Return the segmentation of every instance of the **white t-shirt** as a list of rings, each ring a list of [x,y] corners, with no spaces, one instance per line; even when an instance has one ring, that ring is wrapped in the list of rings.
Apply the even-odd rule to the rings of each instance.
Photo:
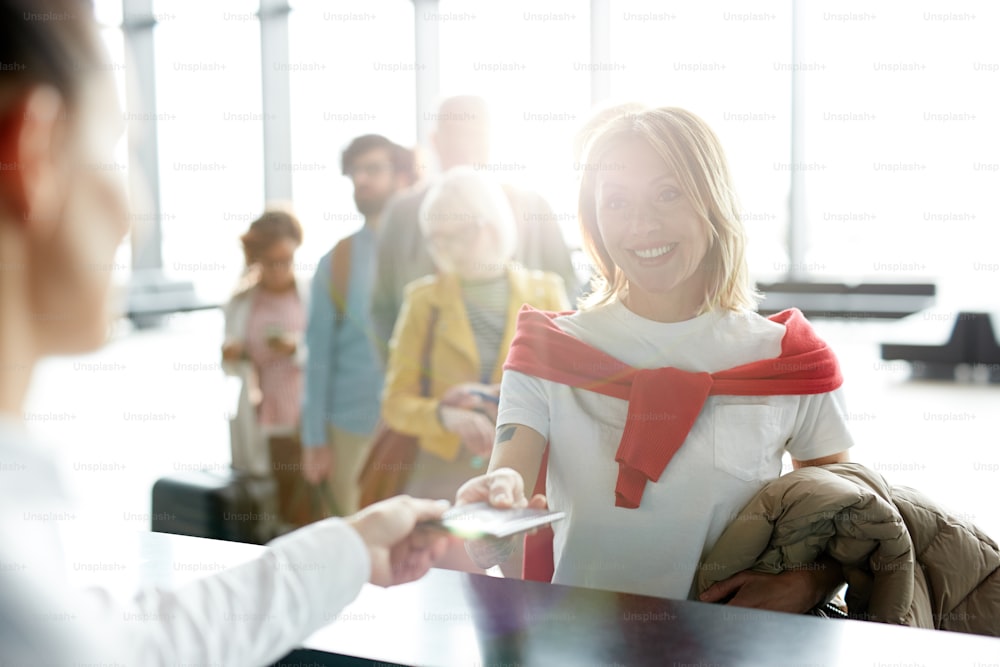
[[[74,515],[64,493],[54,464],[20,424],[0,415],[0,665],[15,667],[41,665],[230,665],[242,667],[271,664],[316,630],[330,622],[354,598],[370,575],[369,556],[360,535],[338,518],[315,523],[276,540],[257,558],[171,590],[147,589],[123,606],[102,589],[75,590],[69,585],[68,564],[63,556],[58,524]]]
[[[539,432],[550,442],[546,490],[550,508],[567,512],[566,518],[554,524],[554,583],[681,599],[689,597],[698,565],[733,517],[764,484],[780,475],[784,450],[797,460],[815,459],[847,450],[853,444],[846,425],[846,411],[841,390],[819,395],[746,396],[709,396],[688,436],[657,482],[648,482],[638,509],[615,507],[615,489],[619,468],[615,458],[626,419],[628,401],[506,370],[502,380],[498,424],[522,424]],[[779,356],[785,327],[754,313],[712,312],[681,323],[659,323],[639,317],[617,300],[608,304],[553,320],[563,331],[637,369],[672,367],[691,372],[716,372],[747,363]]]

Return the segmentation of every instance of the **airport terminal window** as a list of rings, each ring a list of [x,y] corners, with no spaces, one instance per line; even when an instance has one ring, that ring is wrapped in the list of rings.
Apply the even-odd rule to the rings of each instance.
[[[738,193],[743,206],[750,241],[748,251],[753,277],[764,279],[785,273],[788,261],[786,237],[788,221],[790,142],[790,119],[791,1],[785,1],[751,5],[733,0],[709,3],[663,3],[652,0],[636,0],[628,2],[611,2],[610,63],[594,63],[610,72],[612,98],[684,107],[702,116],[713,127],[726,149]]]
[[[799,3],[797,20],[788,0],[753,9],[733,0],[707,5],[609,0],[609,62],[591,62],[590,4],[564,0],[549,3],[440,0],[432,16],[410,0],[327,2],[296,0],[289,14],[290,76],[293,197],[308,236],[298,261],[308,267],[336,240],[359,227],[349,182],[338,174],[339,152],[353,136],[374,131],[411,146],[417,139],[414,31],[428,21],[438,21],[440,94],[477,93],[489,98],[495,116],[492,168],[506,180],[537,189],[550,201],[571,243],[577,242],[572,136],[591,104],[591,70],[607,71],[611,99],[683,105],[705,117],[718,132],[729,155],[751,238],[749,253],[753,276],[763,280],[781,279],[788,270],[789,193],[792,175],[801,171],[806,215],[793,223],[807,238],[799,276],[812,280],[936,281],[942,302],[972,308],[975,290],[1000,281],[993,257],[981,254],[999,240],[990,196],[996,185],[995,141],[987,125],[999,109],[993,98],[1000,48],[988,33],[993,5],[976,1],[945,13],[914,6],[874,10],[861,3]],[[156,2],[156,75],[159,137],[164,269],[170,276],[229,288],[242,263],[235,237],[264,204],[258,0]],[[802,129],[793,139],[804,147],[804,160],[791,164],[792,31],[801,45]],[[100,0],[95,4],[101,21],[110,27],[121,23],[120,2]],[[119,29],[104,30],[114,60],[125,63]],[[119,254],[127,265],[127,243]]]
[[[340,174],[341,150],[357,135],[379,133],[404,146],[416,144],[415,101],[413,3],[409,0],[351,1],[331,3],[318,0],[293,1],[289,21],[289,42],[293,184],[295,206],[304,228],[305,242],[296,259],[304,270],[312,266],[337,240],[358,229],[363,221],[353,201],[351,181]]]
[[[242,269],[243,261],[237,238],[264,204],[261,85],[260,28],[256,15],[258,4],[255,0],[174,0],[154,2],[157,113],[163,261],[165,274],[175,279],[192,281],[204,293],[224,296],[233,286]]]
[[[805,262],[815,276],[846,276],[878,282],[937,281],[940,304],[956,308],[983,309],[982,296],[1000,289],[1000,274],[995,267],[998,242],[996,191],[998,182],[996,122],[1000,106],[996,95],[1000,46],[992,35],[999,9],[991,3],[975,2],[941,8],[925,4],[877,5],[854,3],[800,3],[804,20],[800,22],[805,64],[818,66],[806,76],[807,102],[805,109],[805,182],[809,247]]]
[[[548,200],[571,245],[580,244],[576,224],[576,191],[578,170],[573,167],[572,138],[577,127],[585,120],[590,103],[590,73],[580,66],[589,62],[590,4],[565,0],[540,3],[529,0],[517,0],[508,2],[441,0],[437,16],[417,19],[439,21],[441,95],[478,94],[489,100],[493,122],[491,168],[505,181],[537,190]]]
[[[108,53],[108,60],[104,65],[114,78],[118,96],[119,105],[125,110],[125,85],[126,77],[135,73],[125,54],[123,33],[120,28],[122,21],[122,0],[97,0],[94,4],[96,18],[101,28],[100,33]],[[119,246],[111,267],[113,280],[120,285],[126,282],[131,273],[131,247],[127,240]],[[128,178],[129,160],[127,135],[123,134],[115,150],[115,164],[106,166],[124,181]]]

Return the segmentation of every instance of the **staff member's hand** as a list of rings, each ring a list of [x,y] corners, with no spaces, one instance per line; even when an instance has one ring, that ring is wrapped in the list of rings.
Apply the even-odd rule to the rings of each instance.
[[[423,576],[446,551],[451,540],[458,540],[447,533],[431,527],[421,528],[417,527],[418,522],[439,519],[449,505],[448,501],[417,499],[406,496],[398,496],[369,506],[346,520],[358,533],[367,546],[371,564],[371,583],[382,586],[391,586],[415,580]]]

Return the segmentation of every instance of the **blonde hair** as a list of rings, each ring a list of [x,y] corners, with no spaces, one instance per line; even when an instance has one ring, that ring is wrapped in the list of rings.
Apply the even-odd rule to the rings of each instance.
[[[499,259],[504,262],[512,259],[516,250],[517,240],[517,225],[507,196],[502,186],[489,176],[470,167],[460,166],[449,170],[431,187],[420,208],[419,215],[420,228],[425,237],[429,236],[440,222],[451,220],[465,220],[493,228],[497,238]]]
[[[585,309],[601,305],[620,295],[627,286],[627,279],[611,258],[597,224],[596,186],[607,152],[623,143],[635,139],[644,140],[676,175],[681,187],[709,234],[709,247],[700,269],[707,271],[706,290],[699,313],[718,308],[730,310],[755,309],[760,297],[750,280],[745,253],[745,233],[724,153],[717,136],[703,120],[691,112],[675,107],[647,108],[632,103],[601,111],[598,117],[585,125],[577,144],[583,148],[577,167],[583,171],[578,199],[580,224],[584,247],[598,271],[592,283],[593,291],[581,301],[580,308]]]

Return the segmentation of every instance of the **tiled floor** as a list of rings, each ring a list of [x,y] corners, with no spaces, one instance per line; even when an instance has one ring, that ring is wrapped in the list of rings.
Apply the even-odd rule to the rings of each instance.
[[[27,410],[31,428],[59,450],[67,480],[81,504],[76,529],[149,528],[150,487],[158,477],[182,470],[228,466],[228,436],[226,387],[217,362],[223,321],[218,310],[172,316],[162,330],[131,331],[124,324],[106,347],[91,356],[48,360],[37,371]],[[906,365],[880,362],[877,343],[947,335],[950,323],[919,318],[909,322],[817,321],[815,325],[836,351],[841,361],[856,444],[851,457],[882,472],[893,482],[918,488],[976,523],[995,538],[1000,538],[1000,386],[908,381]]]

